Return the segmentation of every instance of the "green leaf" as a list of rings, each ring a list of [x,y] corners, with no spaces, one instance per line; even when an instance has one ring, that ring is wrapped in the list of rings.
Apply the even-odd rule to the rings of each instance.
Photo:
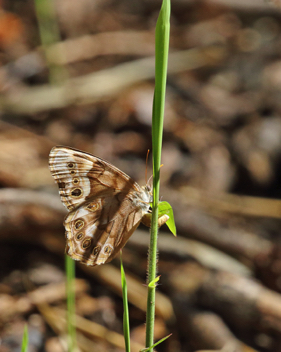
[[[151,350],[164,341],[172,335],[173,334],[170,334],[160,340],[158,341],[150,347],[140,350],[140,352],[147,352]]]
[[[21,352],[27,352],[28,344],[28,339],[29,341],[28,334],[28,329],[26,324],[24,327],[24,329],[22,341]]]
[[[165,214],[169,216],[169,218],[166,224],[175,237],[176,235],[177,237],[176,231],[176,227],[174,219],[173,210],[171,206],[168,202],[164,201],[159,203],[159,210],[158,217],[160,217]]]
[[[128,303],[127,290],[127,286],[125,274],[122,262],[122,253],[120,253],[121,276],[122,291],[123,299],[123,331],[124,335],[126,352],[130,352],[130,333],[129,314]]]
[[[157,287],[156,286],[155,284],[159,281],[160,277],[160,275],[157,277],[148,284],[148,287],[153,288]]]

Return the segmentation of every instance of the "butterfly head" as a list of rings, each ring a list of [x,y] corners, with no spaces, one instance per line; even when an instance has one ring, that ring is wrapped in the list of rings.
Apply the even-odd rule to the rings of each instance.
[[[152,198],[152,186],[150,184],[146,184],[146,185],[142,187],[146,193],[150,195]]]
[[[143,193],[143,199],[145,203],[145,205],[149,208],[151,203],[153,202],[153,198],[152,187],[148,184],[146,184],[146,185],[142,187]]]

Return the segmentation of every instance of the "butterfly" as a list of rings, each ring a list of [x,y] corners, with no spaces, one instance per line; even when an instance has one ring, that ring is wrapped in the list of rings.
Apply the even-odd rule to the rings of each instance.
[[[72,258],[88,265],[93,266],[110,262],[124,246],[142,220],[145,225],[150,226],[150,204],[153,199],[150,185],[141,187],[129,176],[108,162],[91,154],[67,147],[57,146],[51,150],[49,158],[49,167],[52,175],[59,188],[59,192],[62,202],[69,211],[64,221],[66,233],[66,253]],[[158,221],[160,227],[166,221],[168,216],[162,216]]]

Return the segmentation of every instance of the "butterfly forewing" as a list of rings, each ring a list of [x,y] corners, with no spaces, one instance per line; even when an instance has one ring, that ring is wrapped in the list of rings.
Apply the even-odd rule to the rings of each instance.
[[[59,191],[63,204],[70,210],[74,209],[92,196],[99,196],[106,195],[111,196],[117,192],[129,192],[131,188],[137,191],[141,191],[140,186],[127,175],[106,161],[89,154],[74,149],[63,147],[54,147],[50,153],[49,164],[52,175],[59,187]]]
[[[64,222],[66,230],[67,241],[66,252],[74,259],[90,265],[102,264],[111,260],[125,244],[140,222],[144,214],[148,213],[150,197],[148,190],[142,188],[127,175],[106,161],[92,155],[68,147],[56,147],[51,150],[49,163],[52,175],[59,187],[59,192],[63,203],[70,211]]]

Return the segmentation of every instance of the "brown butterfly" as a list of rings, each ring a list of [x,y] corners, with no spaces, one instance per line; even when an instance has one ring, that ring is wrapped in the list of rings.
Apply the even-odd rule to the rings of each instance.
[[[91,266],[99,265],[111,261],[124,246],[141,221],[146,225],[150,226],[150,204],[152,200],[152,194],[150,185],[141,187],[130,177],[107,161],[87,153],[68,147],[57,146],[50,151],[49,164],[52,175],[59,187],[59,192],[63,203],[70,212],[65,218],[64,223],[67,238],[66,253],[74,259]],[[160,226],[167,221],[168,217],[164,215],[158,221]]]

